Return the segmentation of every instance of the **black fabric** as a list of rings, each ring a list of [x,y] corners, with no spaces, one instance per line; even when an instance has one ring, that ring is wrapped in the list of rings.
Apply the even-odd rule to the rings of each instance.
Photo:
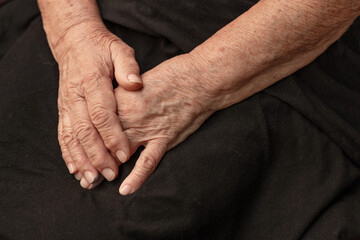
[[[35,1],[13,0],[1,7],[0,19],[24,19],[23,24],[13,24],[9,20],[4,28],[13,30],[1,34],[1,49],[5,49],[0,65],[0,239],[360,239],[360,133],[360,63],[359,59],[360,25],[358,19],[348,32],[313,63],[284,80],[240,103],[216,113],[194,134],[178,146],[167,153],[154,173],[137,193],[125,197],[118,194],[118,186],[131,170],[138,153],[127,163],[121,166],[119,179],[111,183],[107,182],[90,191],[81,189],[78,182],[66,171],[57,142],[57,106],[58,70],[47,44]],[[150,69],[162,61],[191,49],[252,5],[246,1],[168,1],[127,1],[117,2],[101,0],[100,9],[109,29],[134,48],[142,71]],[[204,14],[219,13],[204,21]]]
[[[30,5],[24,1],[10,0],[0,1],[0,59],[15,42],[18,37],[28,26],[32,19],[38,15],[38,10],[34,0]]]
[[[167,38],[182,50],[186,51],[190,50],[204,41],[222,27],[247,10],[258,1],[254,0],[247,1],[225,0],[202,0],[188,1],[184,0],[180,1],[172,0],[136,0],[138,1],[127,0],[117,1],[107,0],[98,1],[102,16],[109,21],[117,23],[129,28],[156,36],[162,36]]]

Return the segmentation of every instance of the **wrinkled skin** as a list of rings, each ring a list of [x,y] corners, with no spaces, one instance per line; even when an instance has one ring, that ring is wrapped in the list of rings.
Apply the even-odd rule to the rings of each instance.
[[[80,5],[75,12],[81,13],[80,9],[86,9],[85,14],[80,14],[80,21],[63,21],[76,24],[94,19],[95,28],[90,28],[81,36],[70,36],[67,42],[76,46],[65,48],[65,57],[57,57],[55,49],[58,41],[51,41],[52,36],[58,35],[53,21],[74,14],[73,8],[61,1],[38,0],[44,4],[42,15],[48,21],[47,36],[55,57],[59,61],[60,70],[59,113],[60,111],[59,139],[68,168],[72,160],[76,166],[76,177],[81,180],[82,187],[91,188],[97,184],[97,169],[110,181],[117,176],[116,162],[111,155],[116,155],[121,162],[126,161],[139,145],[144,145],[145,149],[138,160],[134,169],[120,188],[120,193],[124,195],[135,192],[155,168],[165,152],[182,141],[197,129],[213,112],[233,105],[268,87],[310,63],[342,35],[359,14],[360,6],[356,0],[333,2],[308,0],[304,1],[260,1],[246,12],[224,27],[189,53],[170,59],[144,74],[144,89],[138,92],[126,91],[122,88],[136,90],[136,87],[128,88],[123,74],[117,73],[128,68],[127,63],[138,68],[131,51],[118,41],[118,47],[113,48],[113,39],[95,27],[101,20],[95,2],[72,1],[72,6]],[[116,106],[110,82],[113,69],[120,88],[116,89],[117,112],[125,132],[123,132],[116,114]],[[56,11],[61,4],[68,11]],[[83,31],[81,27],[75,33]],[[89,30],[97,34],[88,34]]]
[[[118,108],[118,112],[124,131],[128,138],[130,143],[130,148],[132,153],[141,145],[145,146],[132,171],[122,184],[120,188],[120,193],[124,195],[133,193],[138,189],[155,169],[158,164],[165,153],[167,151],[186,139],[189,135],[196,131],[202,124],[213,112],[207,108],[210,101],[206,100],[211,97],[208,96],[201,85],[199,80],[201,76],[199,72],[194,67],[192,60],[187,53],[173,58],[162,63],[153,69],[143,74],[142,79],[144,83],[144,88],[139,91],[127,91],[121,88],[116,89],[115,94]]]
[[[135,59],[134,50],[104,28],[97,29],[92,26],[92,31],[86,31],[86,37],[80,35],[78,30],[74,29],[74,34],[70,31],[67,36],[70,41],[64,40],[61,46],[52,48],[55,57],[58,62],[60,74],[58,103],[59,115],[58,137],[64,160],[69,169],[70,173],[74,173],[76,178],[81,180],[81,186],[85,188],[91,188],[100,183],[103,179],[99,172],[110,181],[117,177],[119,161],[125,162],[130,155],[129,142],[121,127],[116,111],[116,103],[113,90],[112,81],[114,74],[120,86],[132,91],[141,88],[142,84],[137,82],[130,82],[126,77],[132,73],[139,74],[139,68]]]

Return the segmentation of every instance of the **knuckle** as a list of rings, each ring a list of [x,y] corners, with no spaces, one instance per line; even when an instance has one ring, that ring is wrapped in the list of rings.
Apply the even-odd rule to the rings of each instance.
[[[82,143],[85,144],[92,141],[94,139],[93,134],[93,128],[91,124],[87,121],[79,121],[74,123],[74,128],[75,134]]]
[[[64,113],[68,112],[67,111],[67,110],[63,105],[59,105],[58,103],[58,114],[59,118],[63,118],[64,117]]]
[[[75,152],[71,154],[72,161],[76,166],[77,168],[81,169],[83,167],[85,159],[82,156],[79,152]]]
[[[65,100],[74,98],[74,96],[78,96],[81,95],[81,92],[77,83],[75,83],[72,81],[68,81],[62,89],[61,91],[61,95]]]
[[[81,84],[81,88],[89,94],[90,94],[96,91],[103,86],[103,81],[104,79],[100,73],[96,72],[92,72],[88,73],[84,76],[83,77]]]
[[[107,137],[103,137],[103,139],[105,146],[109,149],[113,149],[113,150],[118,146],[120,142],[119,139],[114,136],[105,136]]]
[[[132,47],[128,46],[127,46],[123,48],[122,51],[123,54],[129,57],[134,57],[135,55],[135,51]]]
[[[132,173],[134,178],[137,183],[141,184],[145,182],[146,178],[142,172],[135,171]]]
[[[157,164],[155,159],[153,157],[145,155],[145,156],[142,157],[142,162],[141,166],[143,170],[147,172],[151,172],[155,170]]]
[[[70,162],[70,155],[67,151],[62,149],[61,151],[62,153],[62,157],[65,162]]]
[[[96,80],[100,78],[100,74],[96,71],[90,71],[86,72],[83,76],[83,81],[86,82],[91,82]]]
[[[108,121],[109,117],[108,110],[100,106],[95,106],[90,112],[90,116],[93,123],[96,127],[100,128],[107,127],[108,125]]]
[[[63,140],[59,140],[60,150],[61,148],[62,158],[66,161],[68,161],[70,158],[70,154],[69,152],[62,141]]]
[[[74,135],[72,131],[70,130],[63,130],[62,137],[63,140],[66,146],[68,146],[69,149],[75,146],[76,144],[76,138],[75,140]]]
[[[62,147],[63,145],[63,136],[62,129],[61,131],[59,127],[57,138],[58,136],[58,141],[60,146]]]
[[[95,168],[99,168],[105,164],[104,157],[100,156],[100,154],[99,154],[95,151],[90,151],[88,154],[89,159],[91,163]]]
[[[63,110],[64,108],[63,104],[63,100],[62,97],[59,96],[57,100],[57,106],[59,111]]]

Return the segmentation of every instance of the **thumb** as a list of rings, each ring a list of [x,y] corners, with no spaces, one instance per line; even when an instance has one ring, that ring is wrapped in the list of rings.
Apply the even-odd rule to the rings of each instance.
[[[142,81],[140,75],[140,70],[135,58],[135,53],[133,49],[124,43],[120,40],[115,42],[111,45],[112,59],[114,67],[115,78],[119,86],[127,90],[138,90],[142,88]]]
[[[166,151],[166,147],[165,144],[154,141],[148,143],[145,148],[140,155],[140,156],[136,162],[134,168],[121,185],[119,191],[121,195],[126,195],[131,194],[137,190],[146,180],[156,168]]]

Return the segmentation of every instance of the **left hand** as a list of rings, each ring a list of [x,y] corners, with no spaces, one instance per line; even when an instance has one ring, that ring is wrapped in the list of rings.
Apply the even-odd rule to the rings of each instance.
[[[201,84],[200,79],[202,75],[195,67],[193,60],[188,53],[173,58],[162,63],[153,69],[142,75],[144,86],[142,90],[138,91],[127,91],[121,88],[116,88],[115,93],[118,109],[118,113],[122,125],[130,143],[130,150],[133,154],[140,145],[144,145],[145,147],[137,161],[134,168],[124,181],[119,190],[122,195],[130,194],[136,191],[145,181],[154,170],[165,153],[167,151],[183,141],[190,135],[198,129],[202,124],[213,112],[207,105],[209,97]]]

